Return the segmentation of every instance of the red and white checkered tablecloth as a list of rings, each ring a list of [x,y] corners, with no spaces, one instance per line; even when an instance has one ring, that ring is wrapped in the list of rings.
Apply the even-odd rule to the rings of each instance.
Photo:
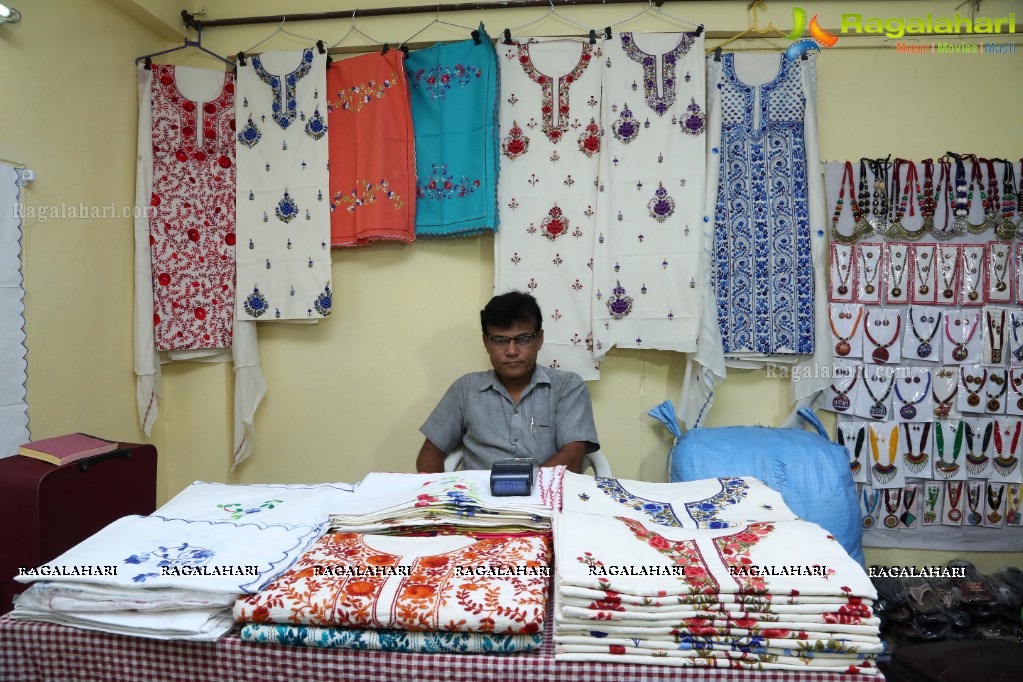
[[[407,682],[449,682],[456,680],[471,682],[634,682],[680,680],[699,682],[883,682],[883,678],[810,671],[739,671],[608,663],[554,662],[550,628],[546,628],[543,648],[538,652],[506,655],[418,654],[312,648],[242,642],[235,631],[215,643],[174,642],[115,635],[44,623],[14,620],[7,615],[0,617],[0,682],[338,682]]]

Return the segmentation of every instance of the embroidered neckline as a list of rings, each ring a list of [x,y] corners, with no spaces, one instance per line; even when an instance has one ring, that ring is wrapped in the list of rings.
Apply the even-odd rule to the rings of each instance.
[[[673,106],[676,96],[677,77],[675,72],[678,59],[689,52],[695,40],[695,33],[683,33],[678,44],[669,51],[658,55],[647,53],[637,46],[631,32],[622,32],[620,37],[623,50],[628,57],[642,66],[646,104],[661,117]],[[661,63],[661,80],[659,89],[657,81],[657,70],[658,58]],[[664,94],[658,95],[658,89]]]
[[[530,42],[518,44],[519,63],[527,76],[542,87],[542,130],[552,143],[557,143],[564,136],[568,129],[567,115],[570,111],[569,94],[571,84],[580,78],[592,59],[593,47],[587,43],[583,43],[579,60],[572,70],[562,76],[555,78],[541,73],[532,62],[529,52]],[[558,82],[557,108],[554,105],[554,80]],[[557,114],[558,125],[553,124]]]
[[[168,90],[181,118],[179,133],[182,151],[189,153],[204,149],[206,140],[215,147],[217,143],[216,118],[222,113],[230,113],[230,105],[234,91],[233,77],[230,73],[225,74],[219,94],[213,99],[200,103],[185,96],[178,87],[176,71],[174,65],[158,65],[156,75],[162,86]],[[203,117],[202,131],[198,131],[196,111],[202,109]],[[170,78],[169,83],[162,80],[166,76]]]
[[[311,71],[313,59],[312,49],[304,49],[299,66],[282,78],[287,89],[281,89],[282,77],[268,73],[263,66],[260,57],[252,57],[253,68],[256,74],[273,91],[272,117],[282,129],[287,129],[297,116],[297,104],[296,97],[297,83]]]
[[[716,529],[730,527],[730,523],[718,520],[715,514],[723,508],[736,504],[747,495],[748,487],[740,477],[718,478],[722,490],[707,499],[685,503],[686,512],[696,523],[699,528]],[[683,528],[684,524],[676,514],[671,503],[655,501],[635,495],[626,490],[617,479],[611,478],[595,477],[596,487],[616,501],[636,511],[645,513],[651,521],[663,526]]]

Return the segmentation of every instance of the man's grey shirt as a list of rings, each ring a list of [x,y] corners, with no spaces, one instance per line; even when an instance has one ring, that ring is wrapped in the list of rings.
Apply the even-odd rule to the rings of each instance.
[[[468,469],[489,469],[494,461],[511,457],[528,457],[540,465],[567,443],[581,441],[588,443],[586,453],[599,449],[590,396],[583,380],[577,374],[536,366],[531,380],[516,406],[494,370],[466,374],[453,383],[419,431],[442,452],[449,453],[464,444],[464,466]]]

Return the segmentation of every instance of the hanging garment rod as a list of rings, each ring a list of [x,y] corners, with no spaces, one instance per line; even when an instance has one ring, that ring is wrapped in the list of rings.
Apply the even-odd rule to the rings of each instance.
[[[215,27],[279,23],[285,19],[289,23],[303,21],[347,19],[426,13],[476,11],[502,9],[537,8],[614,5],[623,4],[647,4],[647,0],[501,0],[496,2],[472,2],[364,9],[258,16],[208,20],[198,19],[186,10],[182,10],[181,15],[186,26],[198,30]],[[662,0],[652,3],[658,7],[664,6]]]

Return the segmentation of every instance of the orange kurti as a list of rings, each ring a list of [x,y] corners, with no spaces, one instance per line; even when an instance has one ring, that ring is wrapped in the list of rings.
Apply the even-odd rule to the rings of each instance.
[[[415,172],[414,141],[407,81],[401,63],[403,56],[399,50],[384,54],[374,53],[331,63],[327,73],[330,170],[331,246],[360,246],[378,238],[413,242],[415,222]]]

